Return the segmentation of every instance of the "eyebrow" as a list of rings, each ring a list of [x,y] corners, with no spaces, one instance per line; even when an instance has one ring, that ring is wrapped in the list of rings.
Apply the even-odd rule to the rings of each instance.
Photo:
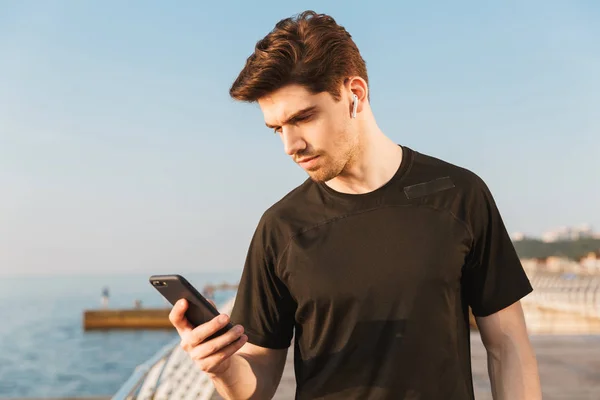
[[[310,113],[316,110],[317,106],[313,105],[297,111],[285,120],[283,123],[284,124],[291,122],[298,118]],[[271,129],[274,129],[278,126],[271,125],[268,123],[266,123],[266,126]]]

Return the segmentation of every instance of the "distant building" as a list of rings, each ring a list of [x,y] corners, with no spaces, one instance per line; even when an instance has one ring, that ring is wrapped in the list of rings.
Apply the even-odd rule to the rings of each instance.
[[[528,275],[537,272],[565,273],[566,272],[578,272],[583,269],[582,265],[578,262],[562,256],[551,256],[547,257],[542,257],[528,258],[520,259],[525,271]]]
[[[526,237],[526,235],[524,233],[520,232],[516,232],[512,234],[511,237],[513,241],[521,241],[525,239]]]
[[[579,260],[579,262],[583,268],[589,272],[600,272],[600,249],[594,252],[590,252]]]
[[[546,258],[546,262],[545,262],[547,270],[554,272],[561,272],[565,271],[572,262],[568,259],[564,257],[556,256],[551,256]]]
[[[582,224],[574,227],[570,227],[564,226],[554,230],[548,231],[543,233],[542,237],[542,241],[548,243],[552,242],[561,241],[576,240],[586,238],[591,238],[596,236],[590,224]]]

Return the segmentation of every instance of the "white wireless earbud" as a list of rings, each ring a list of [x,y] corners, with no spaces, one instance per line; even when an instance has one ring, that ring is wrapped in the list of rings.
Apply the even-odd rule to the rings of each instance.
[[[358,105],[358,98],[356,94],[353,94],[353,103],[352,118],[356,118],[357,109]]]

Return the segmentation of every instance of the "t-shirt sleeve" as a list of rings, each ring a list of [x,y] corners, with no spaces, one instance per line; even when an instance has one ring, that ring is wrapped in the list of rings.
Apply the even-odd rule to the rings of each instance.
[[[250,244],[231,316],[232,322],[243,326],[249,342],[258,346],[276,349],[289,348],[293,336],[295,304],[286,286],[276,274],[277,264],[286,243],[277,243],[278,235],[273,232],[263,216],[253,236]]]
[[[511,305],[530,293],[533,289],[526,274],[488,186],[478,177],[474,182],[473,195],[469,211],[470,215],[470,227],[473,235],[471,250],[468,256],[464,276],[464,290],[474,316],[482,317],[490,315]]]

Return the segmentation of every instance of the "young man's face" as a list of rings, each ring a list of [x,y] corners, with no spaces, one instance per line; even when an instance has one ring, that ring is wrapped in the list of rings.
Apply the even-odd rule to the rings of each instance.
[[[328,181],[339,175],[358,152],[358,136],[356,131],[353,127],[351,116],[351,93],[346,89],[342,88],[342,97],[340,101],[336,101],[329,93],[312,94],[301,85],[288,85],[258,100],[259,105],[263,113],[265,121],[268,127],[275,130],[280,136],[283,142],[285,152],[308,173],[311,178],[316,181]]]

